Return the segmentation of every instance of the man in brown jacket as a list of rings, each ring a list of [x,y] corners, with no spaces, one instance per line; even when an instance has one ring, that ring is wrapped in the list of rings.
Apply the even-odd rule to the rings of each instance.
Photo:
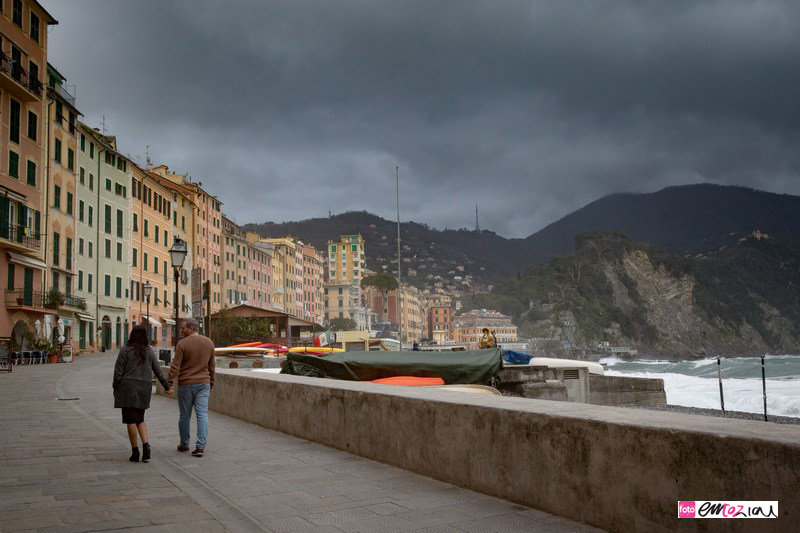
[[[197,423],[197,434],[196,447],[192,455],[198,457],[203,457],[208,431],[208,400],[214,386],[215,368],[214,345],[210,339],[198,333],[199,323],[194,319],[185,319],[181,327],[182,340],[177,343],[176,352],[168,373],[167,380],[171,388],[177,378],[177,396],[180,412],[179,425],[180,443],[176,448],[181,452],[189,451],[190,437],[190,421],[193,406],[195,411]]]

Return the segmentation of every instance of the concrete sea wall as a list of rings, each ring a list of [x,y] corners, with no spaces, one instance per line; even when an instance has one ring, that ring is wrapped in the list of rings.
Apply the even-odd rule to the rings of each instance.
[[[214,411],[418,473],[612,531],[750,531],[755,523],[740,519],[677,519],[677,503],[682,500],[779,500],[780,519],[758,520],[760,531],[793,531],[800,516],[800,427],[583,404],[377,385],[237,370],[220,370],[209,407]]]
[[[663,379],[619,376],[609,376],[589,375],[589,403],[598,405],[621,406],[631,405],[644,406],[665,406],[667,402]]]

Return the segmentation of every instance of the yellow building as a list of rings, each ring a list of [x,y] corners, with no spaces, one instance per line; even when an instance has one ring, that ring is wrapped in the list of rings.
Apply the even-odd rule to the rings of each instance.
[[[63,87],[64,78],[53,66],[48,64],[48,96],[50,101],[48,119],[46,123],[49,164],[45,169],[37,168],[30,160],[27,165],[28,179],[43,178],[43,170],[50,169],[45,201],[47,205],[44,221],[48,231],[42,236],[45,247],[45,261],[48,265],[48,273],[44,279],[43,290],[46,295],[55,290],[63,296],[64,303],[56,309],[58,318],[64,326],[64,343],[78,345],[80,317],[88,318],[86,299],[76,295],[76,283],[77,273],[76,256],[77,250],[76,225],[79,205],[77,198],[77,152],[78,148],[76,123],[79,113],[75,105],[75,100]],[[30,129],[38,126],[29,124],[29,134],[37,135]]]
[[[277,308],[290,315],[300,318],[305,318],[304,305],[304,283],[303,268],[304,262],[303,258],[302,243],[298,243],[292,238],[286,237],[282,238],[263,238],[259,241],[275,246],[275,254],[272,261],[273,287],[273,295]]]
[[[408,343],[418,341],[427,336],[426,301],[424,297],[416,287],[409,285],[403,285],[401,289],[401,299],[400,299],[402,310],[401,316],[403,325],[401,342]]]
[[[356,323],[355,330],[362,331],[366,331],[370,329],[369,311],[363,304],[362,289],[346,282],[336,283],[330,281],[325,283],[323,292],[324,304],[324,317],[326,322],[337,318],[350,319]]]
[[[173,219],[174,215],[173,199],[177,193],[163,185],[148,172],[133,164],[133,173],[131,184],[131,227],[130,296],[129,319],[131,324],[147,324],[151,339],[156,341],[156,345],[166,347],[173,345],[176,332],[174,316],[174,276],[169,251],[174,241]],[[148,284],[152,288],[148,302],[144,288]]]
[[[328,241],[327,280],[333,283],[350,283],[360,287],[360,282],[363,277],[366,265],[364,241],[361,235],[341,235],[339,241]]]
[[[192,226],[191,222],[194,205],[187,196],[172,188],[173,195],[172,200],[172,222],[173,242],[178,238],[186,243],[187,253],[180,276],[179,287],[179,321],[192,316],[191,281],[190,273],[194,261],[193,256],[196,249],[193,238],[194,234],[191,230]]]

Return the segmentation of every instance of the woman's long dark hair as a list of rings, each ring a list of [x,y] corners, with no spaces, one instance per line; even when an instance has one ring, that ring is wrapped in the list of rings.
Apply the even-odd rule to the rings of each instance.
[[[138,364],[143,364],[147,357],[149,345],[147,330],[144,325],[136,325],[131,330],[130,335],[126,344],[127,346],[131,346],[138,358]]]

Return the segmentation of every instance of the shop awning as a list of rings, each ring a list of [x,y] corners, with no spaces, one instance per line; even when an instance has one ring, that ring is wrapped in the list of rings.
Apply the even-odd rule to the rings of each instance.
[[[81,320],[86,321],[93,321],[95,320],[93,316],[85,313],[77,312],[76,314]]]
[[[162,326],[161,322],[160,322],[152,317],[149,317],[145,315],[145,319],[146,317],[147,319],[153,327],[160,327]]]
[[[10,258],[10,262],[36,268],[42,269],[46,269],[47,267],[46,263],[34,258],[10,251],[6,251],[8,252]]]
[[[170,325],[174,325],[176,324],[174,320],[169,318],[164,318],[162,319],[166,324]]]
[[[26,204],[26,196],[22,194],[18,193],[7,187],[0,185],[0,193],[4,196],[14,200],[22,204]]]

